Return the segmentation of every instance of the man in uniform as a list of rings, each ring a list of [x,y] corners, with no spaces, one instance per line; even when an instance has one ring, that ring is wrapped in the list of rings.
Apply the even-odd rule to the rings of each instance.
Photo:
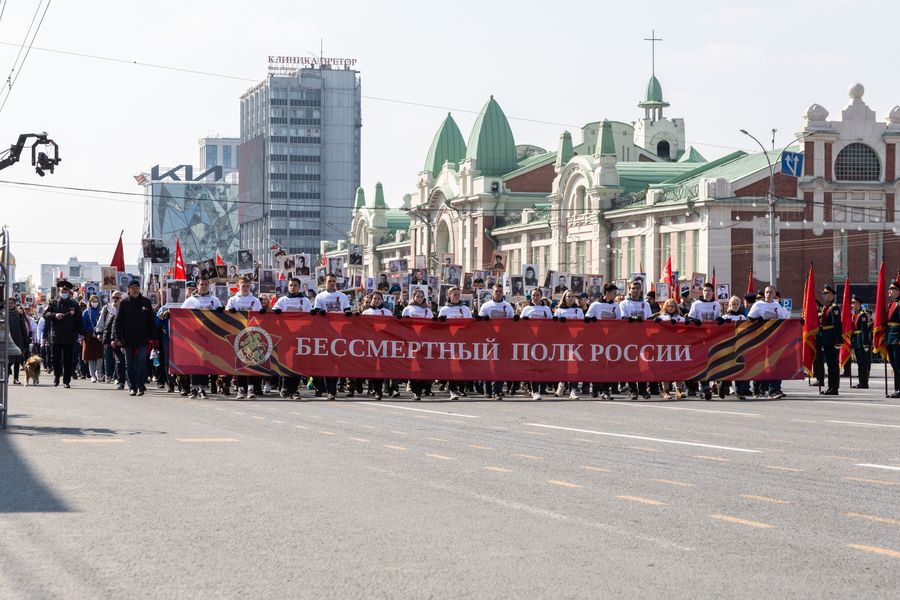
[[[817,344],[827,369],[827,388],[822,394],[827,395],[838,395],[838,391],[840,380],[839,350],[842,344],[841,314],[840,309],[834,302],[836,292],[832,286],[826,285],[823,290],[823,305],[819,315],[819,328]]]
[[[74,369],[74,344],[82,329],[81,311],[79,305],[72,297],[72,284],[65,280],[60,280],[57,285],[58,297],[50,302],[44,313],[45,322],[49,324],[49,340],[52,347],[51,359],[54,376],[54,386],[59,386],[61,376],[65,388],[69,388]]]
[[[887,347],[888,355],[889,360],[894,373],[894,393],[889,396],[892,398],[900,398],[900,284],[896,281],[892,281],[889,287],[888,294],[890,302],[887,312],[887,329],[885,343]]]
[[[853,331],[851,337],[851,347],[856,359],[858,370],[858,383],[852,387],[859,389],[868,389],[868,382],[871,365],[871,347],[872,335],[868,313],[861,310],[861,300],[854,294],[851,299]]]

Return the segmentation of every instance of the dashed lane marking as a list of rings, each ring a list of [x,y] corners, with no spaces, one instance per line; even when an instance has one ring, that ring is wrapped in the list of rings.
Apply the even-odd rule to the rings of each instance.
[[[336,420],[336,423],[343,424],[348,424],[346,425],[353,424],[349,421],[343,420]]]
[[[776,470],[788,472],[802,472],[802,470],[801,469],[786,467],[770,465],[766,465],[765,468]]]
[[[408,433],[407,432],[399,431],[392,431],[390,432],[396,435],[408,435]]]
[[[709,518],[719,520],[725,522],[763,529],[773,528],[776,526],[765,523],[722,514],[715,514],[713,515],[709,515]]]
[[[853,426],[866,427],[880,427],[900,429],[900,425],[890,424],[877,423],[859,422],[855,422],[835,420],[826,420],[827,423],[840,424],[844,424]]]
[[[665,406],[647,403],[622,403],[615,402],[611,403],[594,403],[595,406],[607,406],[649,408],[670,410],[683,411],[718,414],[733,415],[748,417],[762,417],[762,415],[757,413],[752,413],[732,411],[728,411],[709,409],[703,409],[683,407]]]
[[[662,450],[658,449],[644,447],[636,446],[628,446],[629,449],[655,453],[662,452]]]
[[[501,467],[495,466],[487,466],[482,468],[485,470],[502,473],[508,473],[512,470]]]
[[[477,444],[470,444],[469,447],[470,448],[481,450],[494,450],[494,448]]]
[[[385,444],[384,447],[386,448],[403,451],[407,450],[407,448],[401,446],[390,444]]]
[[[364,429],[371,430],[376,430],[377,428],[373,426],[369,425],[361,425],[360,427]]]
[[[900,485],[900,482],[880,480],[862,478],[854,477],[845,477],[844,479],[848,481],[867,483],[892,486],[896,485]]]
[[[575,442],[576,441],[586,443],[590,443],[595,444],[600,442],[599,440],[595,440],[584,438],[573,438]]]
[[[673,440],[651,437],[598,431],[549,425],[536,423],[527,423],[528,426],[545,428],[604,436],[672,444],[723,450],[730,451],[748,453],[759,453],[758,450],[708,444],[678,440]]]
[[[561,487],[572,489],[580,489],[584,486],[578,485],[573,483],[560,480],[547,480],[548,483]]]
[[[719,457],[704,455],[695,455],[694,458],[711,461],[720,462],[730,462],[729,459]]]
[[[895,558],[900,558],[900,552],[891,549],[871,546],[858,544],[848,544],[848,547],[854,549]]]
[[[278,424],[284,424],[285,422],[281,420],[274,420],[274,419],[270,422]]]
[[[641,497],[624,495],[620,495],[615,497],[621,500],[643,504],[653,506],[666,506],[666,503],[659,501]]]
[[[309,430],[309,427],[308,427],[301,425],[295,425],[294,427],[298,429],[305,430]]]
[[[253,415],[252,418],[259,420],[266,420],[265,417]]]
[[[177,441],[183,443],[237,443],[241,441],[238,439],[230,438],[178,438]]]
[[[481,418],[477,416],[465,414],[431,410],[408,407],[379,403],[360,402],[358,404],[380,407],[386,407],[396,409],[442,415],[447,416],[476,419]]]
[[[745,499],[768,503],[781,505],[790,503],[788,501],[769,497],[756,495],[744,495],[739,496]]]
[[[810,424],[814,424],[818,422],[814,420],[800,419],[792,419],[791,422],[800,423]]]
[[[366,443],[370,441],[369,440],[364,438],[354,437],[350,437],[347,439],[354,441],[362,443]]]
[[[101,444],[120,443],[124,443],[124,440],[116,438],[64,438],[60,440],[64,443],[77,444]]]
[[[693,487],[695,484],[675,480],[659,479],[653,479],[653,481],[660,483],[681,487]]]
[[[858,518],[875,522],[893,525],[900,525],[900,520],[885,517],[881,517],[873,515],[869,515],[858,513],[852,512],[848,512],[843,515],[854,518]]]
[[[590,466],[585,465],[580,467],[582,469],[594,472],[610,472],[610,470],[605,468]]]
[[[900,471],[900,467],[896,466],[875,464],[865,463],[858,463],[854,465],[860,467],[881,469],[885,470]]]
[[[322,430],[318,432],[323,435],[334,436],[337,434],[334,432],[326,431]]]
[[[544,458],[526,454],[515,454],[514,456],[529,460],[535,460],[537,461],[544,460]]]
[[[816,400],[815,403],[826,403],[839,404],[845,406],[866,406],[884,408],[900,408],[900,404],[888,404],[870,403],[847,401],[821,400]]]
[[[527,435],[542,436],[547,436],[550,434],[543,432],[537,432],[530,431],[526,432]]]
[[[833,455],[823,455],[823,458],[827,458],[829,459],[846,461],[850,462],[854,462],[859,459],[856,459],[848,457]]]
[[[438,442],[447,442],[448,440],[442,438],[434,437],[426,437],[427,440]]]
[[[430,453],[429,453],[425,455],[431,458],[435,458],[435,459],[448,461],[457,460],[453,457],[450,457],[445,455]]]

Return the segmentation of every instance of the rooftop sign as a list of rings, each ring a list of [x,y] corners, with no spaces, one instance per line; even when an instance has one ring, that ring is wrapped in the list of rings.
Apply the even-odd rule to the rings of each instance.
[[[343,58],[304,56],[282,56],[268,55],[268,70],[270,74],[287,74],[302,68],[342,67],[349,68],[354,67],[357,62],[357,58]]]

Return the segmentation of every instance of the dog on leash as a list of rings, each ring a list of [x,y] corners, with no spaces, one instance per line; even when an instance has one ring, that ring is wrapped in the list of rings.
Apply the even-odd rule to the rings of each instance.
[[[41,358],[37,356],[32,356],[26,360],[24,364],[25,380],[25,384],[27,387],[32,380],[34,385],[38,385],[42,364]]]

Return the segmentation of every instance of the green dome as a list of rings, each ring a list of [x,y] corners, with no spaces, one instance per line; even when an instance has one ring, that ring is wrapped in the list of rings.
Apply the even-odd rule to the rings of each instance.
[[[479,114],[468,139],[466,158],[475,160],[477,169],[483,176],[498,176],[512,171],[517,168],[517,155],[513,135],[506,117],[492,95]]]
[[[445,162],[450,162],[458,165],[466,157],[466,145],[459,129],[449,112],[435,136],[426,157],[425,170],[437,175],[441,170]]]
[[[647,85],[645,97],[644,101],[638,105],[642,107],[668,106],[670,105],[663,100],[663,95],[660,82],[654,75],[652,75]]]

